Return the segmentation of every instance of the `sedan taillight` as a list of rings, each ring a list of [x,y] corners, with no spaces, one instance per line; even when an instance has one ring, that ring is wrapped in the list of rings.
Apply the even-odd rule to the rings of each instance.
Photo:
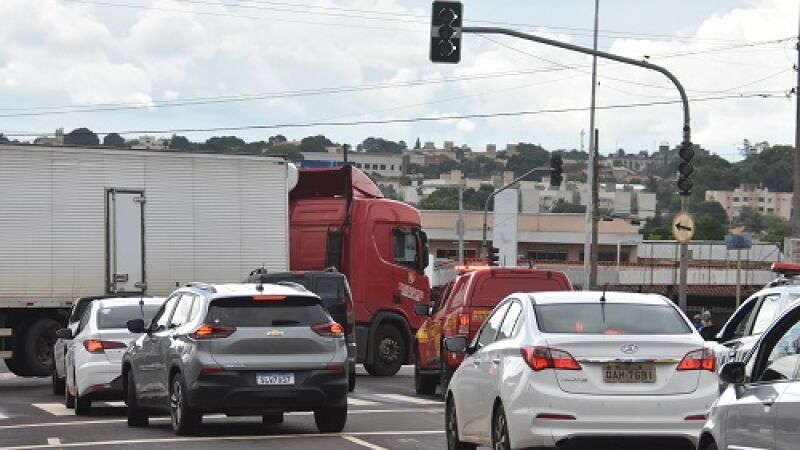
[[[204,340],[221,338],[225,338],[231,335],[236,331],[236,327],[232,326],[208,324],[203,324],[187,336],[195,340]]]
[[[90,353],[95,354],[104,353],[105,350],[119,349],[123,349],[127,348],[127,345],[123,343],[114,341],[107,341],[91,339],[88,339],[83,342],[84,348]]]
[[[567,352],[562,350],[546,347],[524,347],[520,349],[523,357],[528,365],[536,372],[547,369],[568,370],[581,370],[580,364]]]
[[[685,356],[677,366],[676,370],[681,371],[704,370],[710,371],[712,373],[716,371],[716,359],[711,349],[699,349],[690,352]]]
[[[328,323],[322,324],[312,326],[311,329],[316,333],[321,336],[327,337],[342,338],[344,337],[344,330],[342,326],[336,322],[332,322]]]

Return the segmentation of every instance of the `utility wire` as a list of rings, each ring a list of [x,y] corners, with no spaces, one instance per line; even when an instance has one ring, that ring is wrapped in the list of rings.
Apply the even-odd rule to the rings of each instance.
[[[255,130],[267,130],[285,128],[334,127],[347,126],[376,125],[407,123],[436,122],[453,120],[526,116],[559,113],[581,112],[589,109],[584,107],[567,108],[534,110],[506,112],[482,113],[405,118],[373,120],[347,121],[316,121],[301,123],[293,123],[237,126],[223,126],[203,128],[180,128],[156,130],[152,129],[148,130],[107,131],[94,133],[102,135],[113,133],[124,134],[165,134]],[[669,105],[681,103],[680,99],[659,101],[599,106],[596,108],[601,110],[622,109],[630,109],[644,107]],[[777,95],[765,92],[760,94],[715,96],[693,99],[693,103],[716,101],[731,99],[764,98],[787,98],[784,94]],[[26,137],[46,135],[47,133],[21,133],[9,134],[6,136]]]

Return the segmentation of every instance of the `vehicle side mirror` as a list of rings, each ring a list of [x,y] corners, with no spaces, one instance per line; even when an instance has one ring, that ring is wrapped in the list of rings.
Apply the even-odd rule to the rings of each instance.
[[[422,304],[417,304],[415,307],[415,314],[419,316],[431,316],[433,311],[433,308],[431,304],[427,304],[421,303]]]
[[[55,336],[60,339],[73,339],[73,334],[71,329],[67,328],[63,328],[56,331]]]
[[[740,385],[745,382],[745,363],[740,361],[736,361],[734,362],[730,362],[724,365],[721,369],[719,375],[720,380],[729,384]]]
[[[129,331],[136,334],[140,334],[146,332],[145,324],[143,319],[133,319],[126,322],[126,326]]]
[[[717,331],[716,327],[712,326],[708,326],[701,329],[700,332],[701,337],[706,341],[716,341],[717,339]]]
[[[454,337],[449,337],[444,340],[444,345],[446,350],[453,353],[463,354],[467,353],[468,345],[466,336],[452,336]]]

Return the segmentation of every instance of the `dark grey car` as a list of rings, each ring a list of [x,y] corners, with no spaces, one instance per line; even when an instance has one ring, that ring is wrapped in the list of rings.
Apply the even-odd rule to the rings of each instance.
[[[147,327],[140,319],[129,322],[129,330],[145,333],[128,348],[123,359],[122,371],[130,426],[146,426],[151,412],[169,411],[176,434],[192,434],[198,430],[204,413],[223,413],[231,416],[260,415],[265,424],[282,423],[284,411],[313,411],[318,429],[323,432],[338,432],[344,428],[347,416],[348,363],[343,327],[332,320],[316,295],[300,287],[248,284],[216,285],[191,284],[174,292]]]

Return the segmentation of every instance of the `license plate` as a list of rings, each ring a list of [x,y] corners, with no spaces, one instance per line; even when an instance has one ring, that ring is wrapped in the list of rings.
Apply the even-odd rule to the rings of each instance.
[[[295,385],[295,380],[294,373],[288,372],[266,372],[262,373],[256,373],[256,385]]]
[[[606,364],[603,368],[603,380],[607,383],[656,383],[656,367],[652,364],[634,364],[624,363],[622,364]]]

